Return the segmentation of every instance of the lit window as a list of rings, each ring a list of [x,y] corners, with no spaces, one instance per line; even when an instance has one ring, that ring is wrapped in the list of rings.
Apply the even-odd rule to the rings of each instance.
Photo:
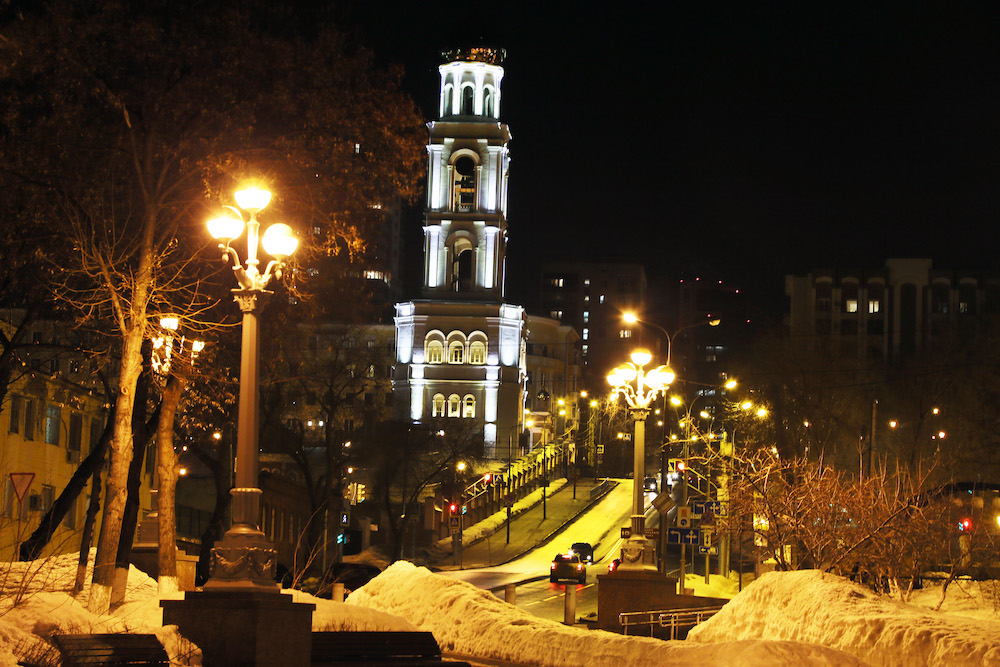
[[[48,405],[46,414],[45,435],[45,441],[47,444],[58,445],[59,441],[61,418],[61,410],[59,406],[52,405]]]
[[[464,407],[463,418],[475,418],[475,397],[471,395],[466,395],[464,399]]]
[[[452,394],[448,400],[448,417],[459,417],[461,408],[461,398],[456,394]]]
[[[464,346],[462,342],[458,341],[454,341],[449,346],[449,363],[454,364],[460,364],[464,363]]]
[[[430,341],[427,343],[426,354],[426,363],[431,364],[439,364],[443,362],[443,344],[439,341]]]
[[[589,329],[587,328],[583,328],[582,333],[582,339],[585,340],[589,340]]]
[[[588,295],[584,295],[583,300],[586,303],[590,301],[590,296]]]
[[[584,286],[589,286],[590,284],[590,280],[589,278],[585,278],[583,282]]]
[[[549,281],[551,286],[561,288],[564,286],[564,278],[553,278]]]
[[[445,398],[443,394],[436,394],[433,398],[432,405],[433,403],[432,416],[437,417],[441,417],[445,416]]]
[[[589,345],[585,344],[583,345],[582,346],[582,353],[585,357],[587,354],[589,349]]]
[[[471,364],[481,365],[485,363],[486,349],[485,344],[480,341],[476,341],[470,345],[469,362]]]
[[[623,339],[630,338],[632,337],[632,331],[629,329],[623,329],[619,331],[619,337]]]
[[[563,316],[563,311],[561,310],[554,310],[550,311],[550,317],[554,319],[561,319]]]
[[[603,294],[599,296],[599,303],[602,304],[605,302],[605,294],[604,296]]]
[[[880,301],[876,299],[870,299],[868,302],[868,314],[874,314],[880,312]]]
[[[589,311],[583,311],[583,322],[588,324],[589,320]]]
[[[846,302],[846,313],[858,313],[858,301],[854,299],[848,299]]]
[[[964,301],[960,301],[962,302],[959,302],[959,312],[963,314],[967,314],[969,311],[969,303]]]

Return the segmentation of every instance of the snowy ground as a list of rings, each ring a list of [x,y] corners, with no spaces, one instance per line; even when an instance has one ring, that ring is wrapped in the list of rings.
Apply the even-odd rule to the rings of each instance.
[[[430,630],[444,649],[458,654],[530,665],[560,666],[641,665],[1000,665],[1000,599],[997,582],[953,584],[941,612],[931,611],[940,599],[940,589],[920,591],[909,605],[878,595],[839,577],[812,571],[767,574],[741,591],[716,617],[692,631],[688,641],[669,642],[570,627],[537,618],[468,583],[434,573],[399,561],[340,604],[297,593],[294,598],[317,604],[313,629]],[[47,650],[46,637],[59,632],[155,632],[179,664],[198,664],[197,652],[170,627],[163,628],[155,582],[133,568],[125,601],[110,616],[95,616],[86,610],[86,593],[76,599],[69,595],[76,569],[76,554],[30,563],[0,563],[0,667],[14,667],[19,661]],[[713,576],[713,594],[734,584]]]

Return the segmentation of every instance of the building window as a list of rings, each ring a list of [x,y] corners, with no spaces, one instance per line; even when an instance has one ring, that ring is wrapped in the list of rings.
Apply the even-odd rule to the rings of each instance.
[[[589,315],[590,315],[589,311],[583,311],[583,321],[585,324],[589,322]]]
[[[632,330],[628,329],[621,329],[619,332],[619,338],[624,339],[631,338],[632,336]]]
[[[549,282],[550,286],[560,288],[564,287],[565,282],[564,278],[558,277],[560,278],[551,278]]]
[[[448,417],[459,417],[461,408],[461,398],[456,394],[452,394],[448,400]]]
[[[464,399],[464,407],[463,418],[475,418],[475,397],[471,395],[466,395]]]
[[[433,396],[432,406],[433,404],[432,413],[432,417],[441,417],[445,416],[445,398],[443,394],[437,394]]]
[[[29,398],[24,400],[24,431],[23,435],[25,440],[34,440],[35,401]]]
[[[479,341],[475,341],[470,345],[469,362],[471,364],[481,365],[485,363],[486,349],[485,344]]]
[[[454,364],[460,364],[464,363],[464,346],[462,342],[456,341],[449,344],[449,363]]]
[[[831,312],[831,299],[824,297],[818,297],[816,303],[816,308],[818,312]]]
[[[583,328],[582,331],[582,340],[587,341],[585,340],[589,340],[589,328]]]
[[[583,300],[585,303],[590,301],[590,296],[588,295],[584,295]]]
[[[563,311],[561,310],[554,310],[550,311],[550,317],[554,319],[561,319],[563,316]]]
[[[605,300],[605,295],[603,294],[602,293],[599,297],[599,302],[600,304],[604,304]]]
[[[591,281],[590,280],[589,278],[585,278],[583,282],[584,286],[589,286]]]
[[[586,357],[589,349],[589,345],[585,344],[583,345],[582,346],[582,353],[584,357]]]
[[[880,312],[880,301],[876,299],[868,299],[868,314],[875,314]]]
[[[443,344],[439,341],[431,341],[427,343],[426,354],[426,363],[431,364],[439,364],[443,363]]]
[[[858,301],[855,299],[848,299],[845,303],[845,312],[850,313],[858,313]]]
[[[19,432],[19,426],[21,417],[21,413],[23,409],[23,400],[21,396],[13,395],[11,399],[9,415],[9,432],[15,434]]]
[[[83,418],[81,414],[77,413],[72,413],[70,417],[67,448],[71,452],[75,452],[77,462],[82,448],[82,440]]]

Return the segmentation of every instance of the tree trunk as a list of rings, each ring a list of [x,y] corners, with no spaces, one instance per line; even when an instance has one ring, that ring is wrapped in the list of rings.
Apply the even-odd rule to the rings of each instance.
[[[58,526],[72,507],[90,478],[95,477],[100,478],[100,470],[103,465],[108,447],[111,441],[115,411],[115,406],[112,406],[104,430],[98,443],[94,444],[88,456],[82,461],[62,492],[42,519],[39,525],[29,538],[22,543],[19,550],[19,559],[23,561],[33,560],[39,557],[45,547],[50,541]],[[90,537],[88,535],[88,550]]]
[[[173,442],[174,420],[179,401],[187,381],[172,375],[165,388],[161,403],[161,408],[157,428],[157,437],[158,459],[157,463],[158,481],[158,587],[161,595],[172,593],[179,590],[176,560],[176,520],[175,497],[176,486],[179,476],[178,461]]]
[[[116,560],[127,499],[127,485],[130,465],[132,458],[132,419],[134,404],[133,398],[141,368],[141,346],[144,327],[133,327],[125,339],[116,405],[114,425],[114,435],[111,445],[111,457],[104,508],[88,608],[93,613],[102,615],[109,612]]]
[[[151,366],[151,342],[145,339],[142,344],[142,369],[136,385],[132,419],[132,456],[128,471],[126,488],[127,492],[120,536],[118,543],[111,596],[111,605],[120,603],[124,598],[131,558],[132,547],[137,526],[140,507],[140,492],[145,456],[149,441],[149,428],[146,422]]]
[[[74,596],[82,592],[86,582],[86,571],[89,560],[89,554],[93,530],[100,504],[101,484],[101,471],[103,467],[104,452],[108,449],[106,447],[101,450],[101,458],[94,470],[92,477],[92,486],[91,497],[86,514],[81,540],[77,574],[73,592]],[[109,426],[111,421],[109,418]],[[110,429],[106,428],[106,432]]]

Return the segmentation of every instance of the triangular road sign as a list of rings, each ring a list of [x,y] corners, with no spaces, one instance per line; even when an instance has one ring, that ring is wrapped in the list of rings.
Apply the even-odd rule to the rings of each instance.
[[[35,473],[11,473],[9,474],[14,490],[19,502],[21,502],[26,494],[34,478]]]

